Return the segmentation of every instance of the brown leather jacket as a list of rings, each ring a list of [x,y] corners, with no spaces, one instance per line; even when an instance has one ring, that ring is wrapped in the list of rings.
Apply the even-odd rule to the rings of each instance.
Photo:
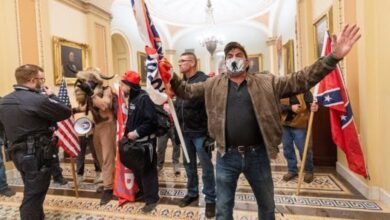
[[[275,158],[278,152],[278,145],[280,144],[282,135],[282,128],[279,105],[280,99],[301,93],[307,91],[328,74],[335,67],[338,62],[331,53],[329,56],[320,59],[310,66],[300,71],[284,76],[277,76],[270,74],[247,74],[246,79],[249,93],[251,97],[258,124],[261,130],[269,157]],[[205,96],[205,102],[208,119],[208,127],[210,136],[216,140],[218,150],[223,156],[225,153],[226,139],[225,135],[227,96],[228,94],[228,77],[225,75],[220,75],[210,78],[203,82],[191,84],[187,84],[174,74],[171,83],[172,88],[177,96],[183,98],[192,98]]]

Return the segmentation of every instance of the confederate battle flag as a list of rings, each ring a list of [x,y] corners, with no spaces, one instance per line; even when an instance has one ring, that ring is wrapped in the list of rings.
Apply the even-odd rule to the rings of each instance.
[[[358,174],[364,177],[368,176],[365,164],[365,162],[354,121],[352,110],[340,70],[337,67],[319,83],[317,97],[318,103],[329,108],[331,129],[332,137],[334,142],[339,148],[343,150],[347,157],[349,169]],[[331,39],[328,33],[324,37],[324,47],[322,51],[322,56],[328,55],[331,51]]]

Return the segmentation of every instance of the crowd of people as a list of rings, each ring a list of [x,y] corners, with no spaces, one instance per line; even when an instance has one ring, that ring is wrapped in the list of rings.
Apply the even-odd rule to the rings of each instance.
[[[259,219],[275,219],[274,187],[271,174],[270,159],[275,158],[278,152],[278,145],[282,142],[285,156],[288,163],[288,173],[282,178],[288,182],[297,176],[297,162],[294,147],[294,142],[301,156],[306,135],[307,118],[308,112],[319,109],[308,90],[325,77],[350,50],[360,36],[357,26],[346,26],[338,37],[334,36],[332,53],[300,71],[282,77],[271,74],[257,74],[248,72],[249,66],[248,56],[245,48],[240,43],[230,42],[224,47],[225,61],[224,73],[210,77],[197,69],[197,58],[194,53],[186,52],[180,55],[178,64],[182,77],[169,71],[161,73],[162,80],[169,85],[176,96],[175,108],[185,143],[180,143],[176,134],[172,118],[170,120],[172,127],[165,134],[157,136],[158,122],[155,105],[147,93],[140,85],[140,75],[133,71],[127,71],[121,78],[120,87],[128,100],[128,115],[125,127],[124,137],[138,146],[142,146],[144,154],[144,166],[133,170],[139,189],[136,195],[136,201],[145,201],[141,211],[147,213],[152,212],[159,203],[159,191],[158,174],[163,168],[168,138],[173,144],[173,167],[175,175],[180,175],[180,146],[184,144],[189,157],[189,162],[184,157],[183,162],[187,178],[187,194],[178,201],[178,206],[184,207],[199,199],[199,181],[197,165],[202,168],[203,191],[205,202],[205,217],[223,220],[233,219],[233,211],[238,178],[242,172],[250,185],[256,198]],[[93,134],[80,137],[81,151],[77,160],[77,178],[80,182],[84,180],[84,163],[87,146],[93,155],[96,174],[95,183],[103,183],[97,190],[101,195],[100,205],[104,205],[112,200],[116,152],[116,128],[117,95],[113,88],[106,84],[98,68],[90,68],[78,72],[75,87],[75,97],[80,107],[72,108],[61,102],[45,84],[45,72],[40,66],[27,64],[17,68],[15,72],[16,84],[13,92],[2,98],[0,102],[0,123],[4,128],[8,153],[22,177],[24,184],[24,195],[20,210],[21,219],[44,219],[43,203],[50,183],[51,175],[64,185],[58,158],[58,153],[53,135],[57,122],[69,118],[72,113],[91,113],[94,121]],[[11,197],[14,193],[6,183],[3,160],[0,156],[0,194]],[[305,168],[305,181],[309,183],[314,179],[312,154],[310,150]],[[216,154],[216,166],[212,161],[212,147],[208,144],[211,138],[215,142]],[[171,113],[172,109],[165,108],[166,112]]]

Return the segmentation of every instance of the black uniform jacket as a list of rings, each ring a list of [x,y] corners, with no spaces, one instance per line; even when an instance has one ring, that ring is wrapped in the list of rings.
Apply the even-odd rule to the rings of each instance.
[[[22,86],[16,85],[18,86],[14,86],[15,91],[2,98],[0,102],[0,123],[2,123],[5,129],[5,133],[7,138],[10,143],[15,143],[25,141],[27,137],[31,135],[42,134],[49,135],[53,132],[48,129],[56,122],[61,121],[70,117],[72,109],[59,101],[57,97],[53,95],[49,97],[49,96],[42,94],[35,90]]]

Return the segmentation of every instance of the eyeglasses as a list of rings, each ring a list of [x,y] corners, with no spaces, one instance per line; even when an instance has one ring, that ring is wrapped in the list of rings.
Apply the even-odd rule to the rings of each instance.
[[[38,79],[44,83],[45,82],[45,78],[43,77],[41,78],[37,77],[33,79]]]
[[[190,61],[193,61],[191,60],[186,60],[182,59],[178,61],[179,64]]]

